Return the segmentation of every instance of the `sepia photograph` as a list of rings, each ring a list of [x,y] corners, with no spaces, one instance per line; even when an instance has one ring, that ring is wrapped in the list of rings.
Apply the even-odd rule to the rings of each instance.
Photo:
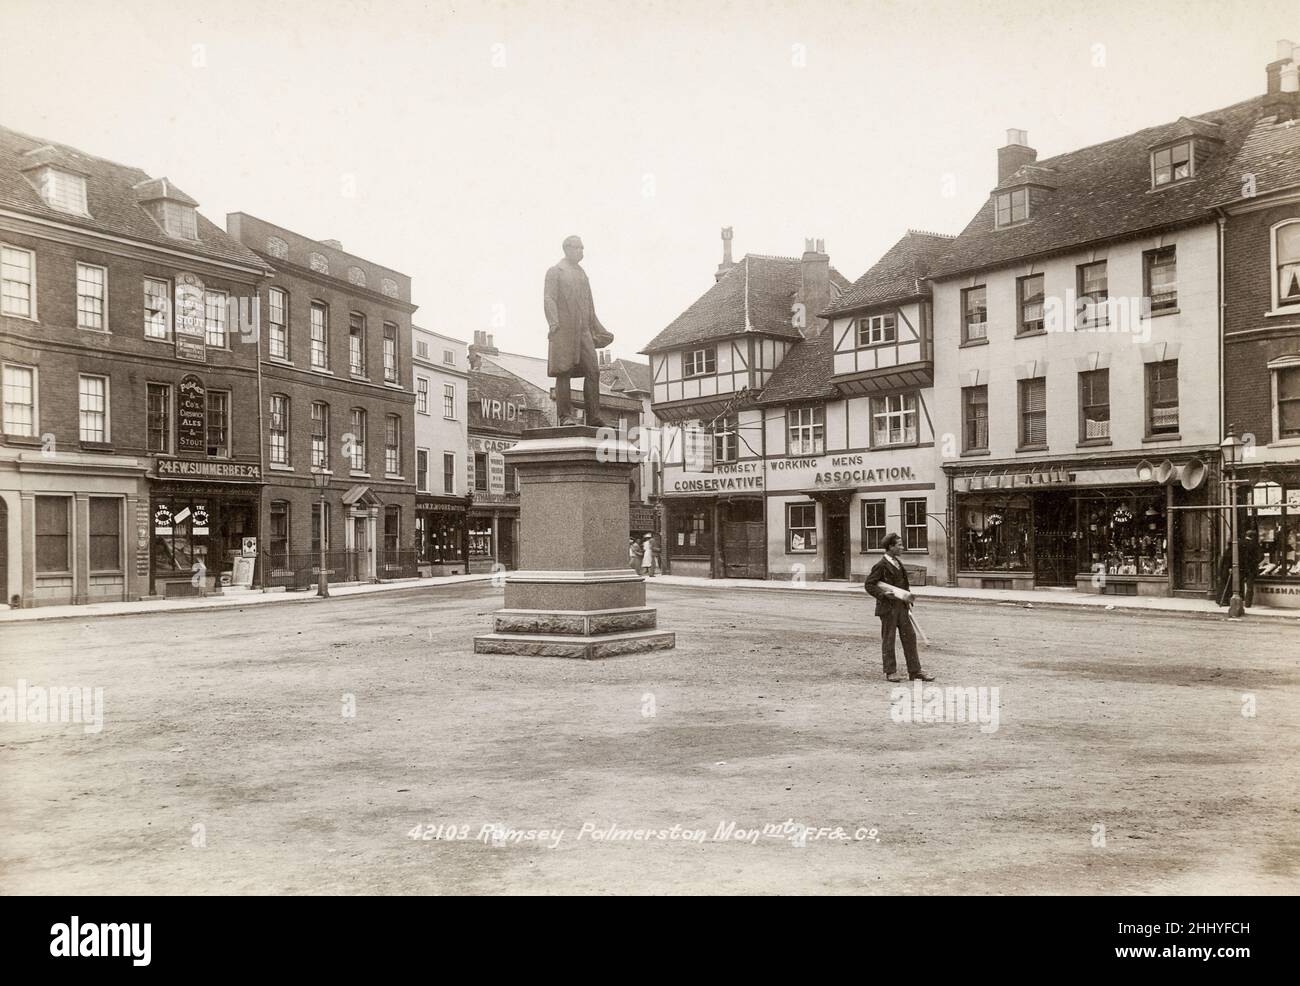
[[[1062,0],[566,0],[0,1],[0,894],[61,902],[21,948],[46,959],[149,967],[163,926],[127,918],[168,897],[653,896],[1087,897],[1111,910],[1076,943],[1110,960],[1252,961],[1252,930],[1239,901],[1300,893],[1300,8],[1288,0]],[[1168,902],[1221,897],[1203,912]]]

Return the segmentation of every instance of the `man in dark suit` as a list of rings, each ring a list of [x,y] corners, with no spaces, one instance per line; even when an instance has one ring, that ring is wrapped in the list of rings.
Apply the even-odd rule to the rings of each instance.
[[[881,619],[883,665],[887,681],[899,682],[895,651],[895,634],[902,639],[909,678],[914,680],[933,681],[934,677],[922,669],[917,651],[916,639],[910,615],[910,607],[913,599],[907,574],[899,558],[901,551],[901,537],[895,533],[889,533],[883,543],[885,554],[871,569],[865,581],[865,588],[876,600],[875,614]]]
[[[563,243],[564,258],[546,272],[544,290],[544,307],[548,328],[548,376],[555,378],[557,422],[560,426],[577,423],[571,408],[570,380],[574,376],[582,376],[586,424],[597,427],[607,426],[601,414],[597,349],[607,347],[614,339],[596,317],[589,280],[580,263],[585,255],[583,243],[578,236],[568,236]]]

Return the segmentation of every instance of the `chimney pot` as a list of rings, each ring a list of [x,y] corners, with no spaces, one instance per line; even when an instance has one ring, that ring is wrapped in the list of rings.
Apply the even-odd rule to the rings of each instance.
[[[1279,39],[1276,43],[1276,60],[1289,60],[1295,57],[1294,52],[1295,46],[1292,41],[1285,39]]]
[[[1027,131],[1020,129],[1008,129],[1006,132],[1006,141],[1007,145],[1028,146]]]
[[[342,250],[342,245],[340,241],[336,239],[324,239],[326,240],[319,241],[324,245],[335,249]]]
[[[1007,129],[1007,144],[997,150],[997,177],[999,186],[1022,167],[1036,161],[1037,151],[1027,145],[1027,131],[1019,129]]]
[[[723,249],[723,258],[715,273],[715,281],[720,281],[725,274],[735,266],[732,256],[732,250],[733,228],[729,226],[721,228],[721,234]]]

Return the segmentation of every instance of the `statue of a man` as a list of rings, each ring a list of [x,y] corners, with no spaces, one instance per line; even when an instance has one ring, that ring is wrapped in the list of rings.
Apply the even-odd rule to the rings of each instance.
[[[584,378],[583,395],[587,424],[598,427],[607,426],[600,413],[599,366],[595,349],[607,347],[614,339],[596,317],[589,281],[580,264],[584,256],[584,246],[579,236],[568,236],[563,242],[564,258],[547,271],[545,279],[545,312],[548,325],[548,374],[555,379],[557,414],[560,426],[577,424],[571,406],[570,381],[575,375]]]

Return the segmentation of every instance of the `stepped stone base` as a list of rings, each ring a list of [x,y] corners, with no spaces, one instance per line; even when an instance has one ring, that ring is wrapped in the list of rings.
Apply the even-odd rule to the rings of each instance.
[[[494,614],[494,631],[498,634],[554,634],[586,636],[654,629],[657,624],[656,609],[648,607],[623,608],[581,611],[576,610],[556,611],[521,609],[501,609]]]
[[[669,631],[642,630],[622,633],[611,633],[598,636],[584,636],[559,634],[493,633],[479,636],[474,639],[474,653],[590,659],[598,659],[675,647],[675,633]]]

